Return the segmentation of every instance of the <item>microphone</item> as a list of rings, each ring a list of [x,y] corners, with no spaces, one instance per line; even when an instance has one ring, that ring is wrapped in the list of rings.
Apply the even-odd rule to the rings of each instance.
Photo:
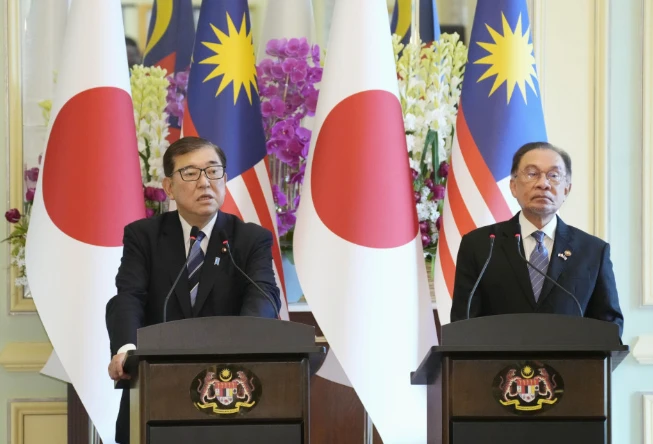
[[[518,253],[521,259],[526,262],[529,266],[546,279],[552,283],[561,290],[572,298],[576,304],[580,315],[580,317],[584,317],[584,313],[580,304],[576,297],[570,292],[560,285],[553,279],[549,277],[546,273],[544,273],[528,261],[524,256],[521,251],[520,243],[521,241],[521,235],[518,231],[518,233],[514,235],[517,240],[517,247]]]
[[[170,298],[184,270],[187,268],[188,262],[191,256],[190,252],[191,252],[200,230],[197,226],[192,226],[190,234],[190,245],[188,255],[186,260],[183,266],[179,272],[175,280],[164,301],[163,314],[163,323],[167,322],[167,306]]]
[[[275,312],[276,319],[279,319],[279,312],[275,301],[254,282],[236,263],[232,255],[228,238],[225,231],[220,231],[219,235],[222,240],[223,238],[223,251],[228,252],[231,262],[234,266],[249,282],[253,284],[258,291],[266,297],[266,298],[271,304]]]
[[[469,319],[472,299],[479,284],[481,279],[482,278],[491,259],[492,255],[495,238],[495,234],[490,234],[489,239],[490,237],[490,250],[487,258],[477,279],[472,289],[468,298],[467,308],[466,315],[466,319]]]

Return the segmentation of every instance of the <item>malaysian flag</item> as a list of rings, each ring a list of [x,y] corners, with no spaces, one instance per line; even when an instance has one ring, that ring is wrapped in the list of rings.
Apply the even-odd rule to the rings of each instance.
[[[157,66],[166,70],[169,76],[186,71],[190,65],[195,33],[192,0],[154,0],[143,64],[147,66]],[[169,131],[168,142],[172,143],[180,138],[181,123],[180,119],[171,114],[168,119],[169,125]]]
[[[282,319],[288,319],[287,305],[271,184],[267,163],[267,156],[258,91],[254,50],[249,12],[246,0],[213,0],[202,3],[191,65],[183,127],[183,136],[197,136],[210,140],[225,152],[227,159],[227,194],[221,210],[236,215],[246,222],[257,223],[273,232],[273,266],[281,294],[282,305],[280,315]]]
[[[508,219],[520,209],[511,195],[509,186],[512,157],[519,147],[528,142],[547,140],[536,70],[531,31],[526,0],[479,0],[476,9],[456,126],[456,134],[452,150],[451,167],[448,179],[435,267],[434,284],[439,316],[442,324],[449,323],[455,275],[455,262],[462,236],[476,228]]]

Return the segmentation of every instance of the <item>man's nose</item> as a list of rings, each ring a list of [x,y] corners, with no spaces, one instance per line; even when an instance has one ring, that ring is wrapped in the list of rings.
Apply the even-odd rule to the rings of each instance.
[[[202,187],[206,187],[210,186],[210,181],[208,178],[206,171],[201,171],[200,174],[200,176],[198,180],[198,185]]]
[[[543,189],[549,189],[551,188],[551,184],[547,178],[545,173],[541,173],[536,182],[536,187]]]

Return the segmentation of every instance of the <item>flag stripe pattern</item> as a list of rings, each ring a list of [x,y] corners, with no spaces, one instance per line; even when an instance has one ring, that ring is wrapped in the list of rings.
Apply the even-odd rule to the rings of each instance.
[[[457,255],[462,236],[478,227],[509,219],[520,208],[510,194],[509,185],[513,154],[526,142],[547,141],[537,76],[526,0],[479,0],[477,4],[458,113],[451,159],[451,165],[443,209],[439,241],[435,265],[434,286],[440,320],[443,325],[449,322],[454,285]]]
[[[227,158],[227,194],[221,210],[235,215],[245,221],[259,224],[273,233],[273,267],[281,293],[282,305],[279,316],[283,319],[288,319],[288,314],[275,210],[269,173],[267,166],[267,157],[256,75],[255,59],[248,5],[246,0],[216,0],[202,3],[189,80],[186,110],[184,114],[183,131],[184,136],[198,136],[210,140],[223,150]]]

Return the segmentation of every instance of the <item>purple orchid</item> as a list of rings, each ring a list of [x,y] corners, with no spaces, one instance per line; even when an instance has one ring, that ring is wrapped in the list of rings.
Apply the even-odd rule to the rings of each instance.
[[[6,220],[10,223],[16,223],[20,221],[21,215],[20,211],[18,209],[14,208],[9,210],[5,213],[5,216]]]
[[[294,228],[295,213],[300,201],[300,188],[303,182],[312,133],[309,129],[303,126],[303,118],[314,115],[319,93],[315,86],[322,78],[322,68],[319,64],[320,60],[320,46],[309,44],[306,38],[291,38],[289,39],[272,39],[266,43],[266,54],[270,57],[261,61],[257,67],[261,105],[267,152],[271,157],[270,167],[275,171],[272,175],[279,183],[273,183],[273,193],[277,211],[279,234],[283,235]],[[282,171],[276,170],[284,167]]]

